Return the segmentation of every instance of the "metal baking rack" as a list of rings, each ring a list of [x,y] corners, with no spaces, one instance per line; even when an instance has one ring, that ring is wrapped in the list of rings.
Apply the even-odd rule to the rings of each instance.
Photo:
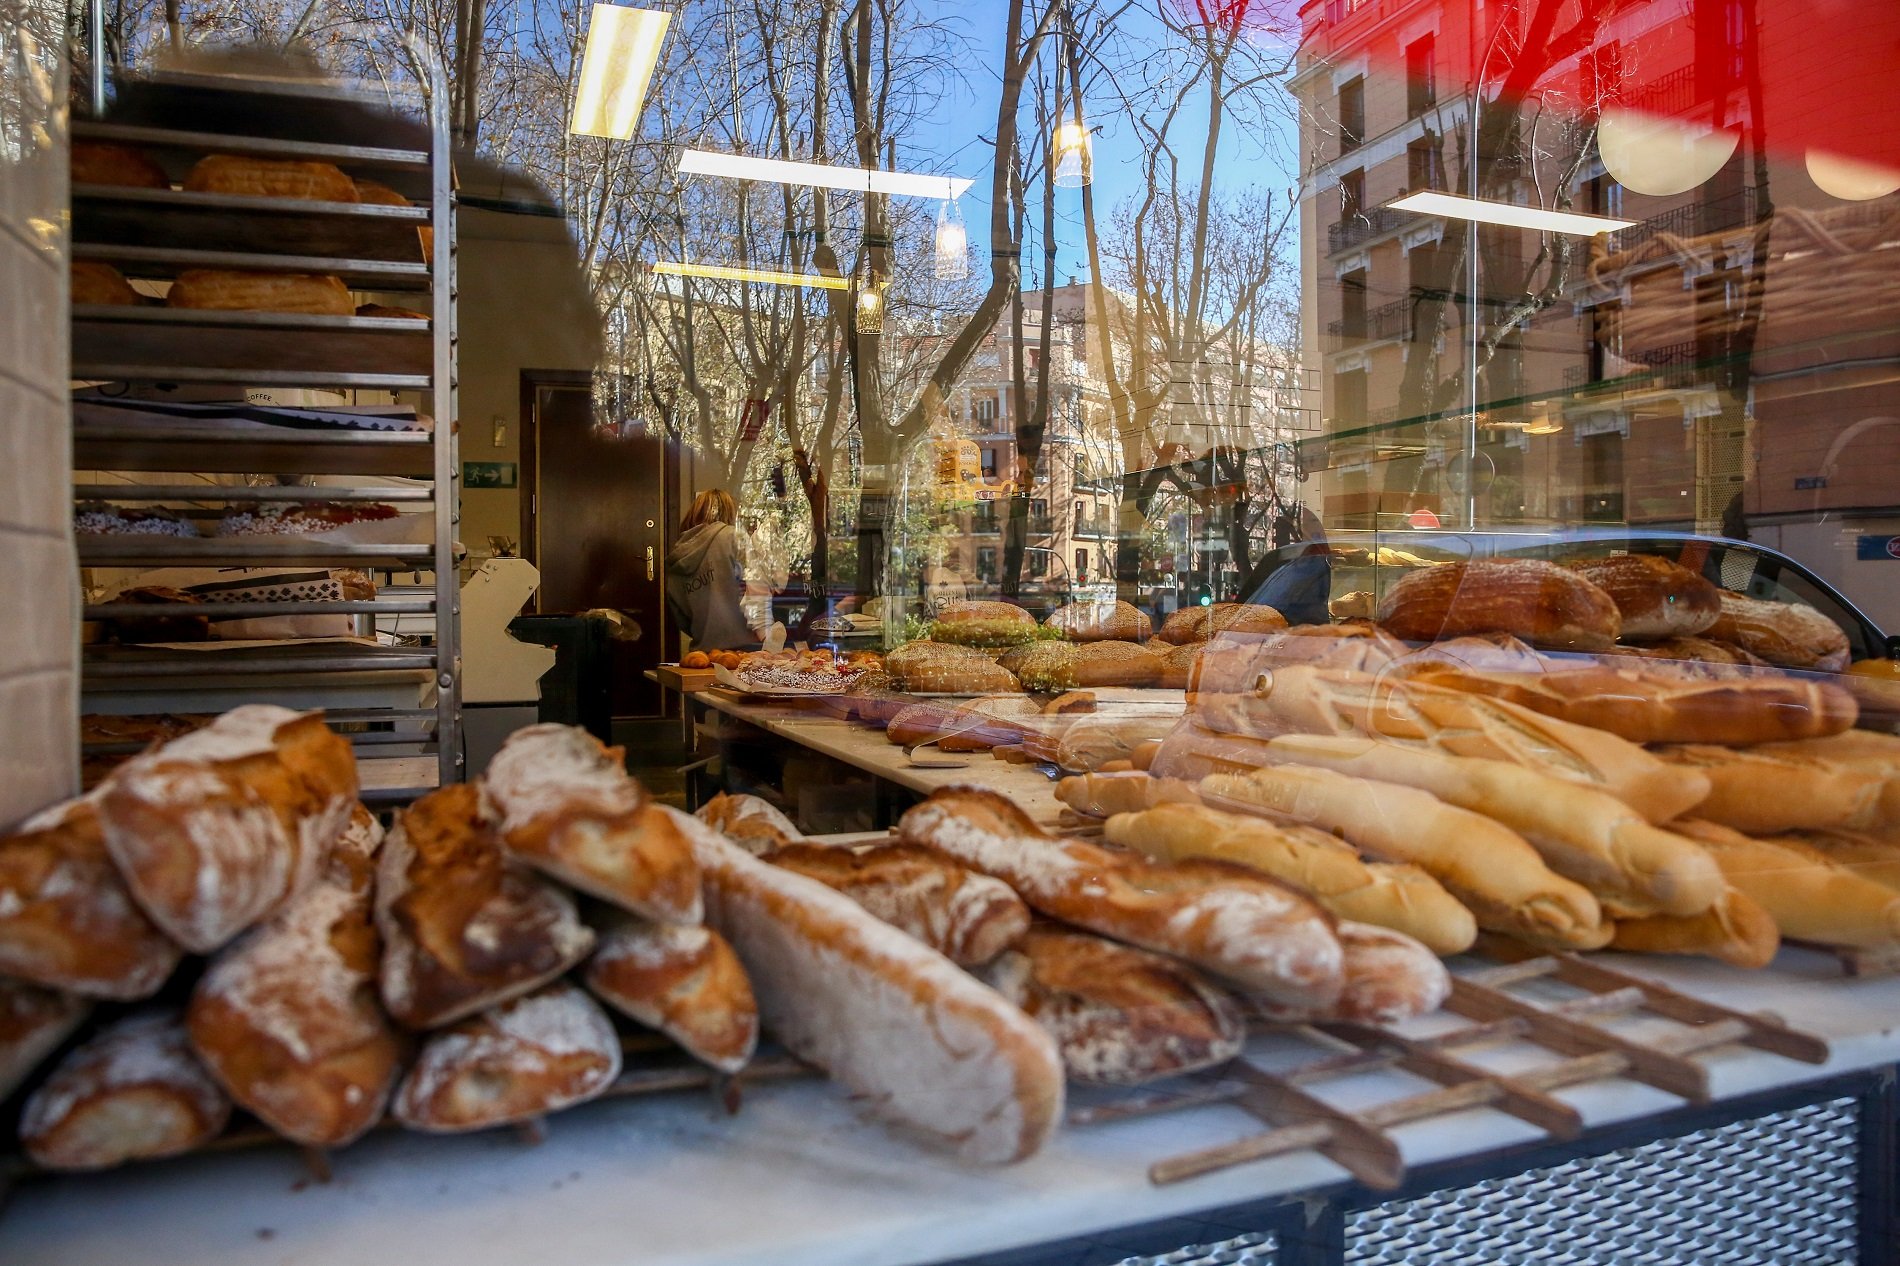
[[[1106,1095],[1071,1109],[1070,1125],[1086,1125],[1222,1104],[1240,1109],[1269,1127],[1265,1132],[1157,1161],[1148,1172],[1153,1184],[1170,1184],[1269,1157],[1310,1149],[1332,1160],[1370,1189],[1395,1190],[1406,1170],[1394,1127],[1481,1107],[1506,1113],[1560,1141],[1575,1137],[1585,1125],[1577,1110],[1552,1091],[1615,1079],[1636,1081],[1699,1105],[1711,1099],[1708,1067],[1692,1057],[1724,1047],[1748,1046],[1803,1063],[1822,1064],[1829,1056],[1827,1043],[1766,1016],[1745,1014],[1694,998],[1656,983],[1568,953],[1525,958],[1455,974],[1452,993],[1440,1014],[1423,1020],[1451,1025],[1432,1032],[1337,1023],[1264,1026],[1262,1036],[1272,1048],[1175,1084]],[[1328,1097],[1322,1086],[1344,1091],[1354,1078],[1395,1071],[1415,1084],[1409,1094],[1368,1096],[1363,1084]]]
[[[199,159],[213,153],[329,162],[404,193],[414,206],[353,204],[80,184],[72,188],[73,256],[112,263],[133,279],[164,280],[194,266],[331,274],[388,304],[414,308],[424,316],[355,317],[75,305],[72,314],[73,379],[149,391],[161,384],[228,385],[233,399],[247,388],[316,388],[407,394],[437,425],[411,431],[216,426],[151,417],[88,418],[74,424],[74,469],[156,475],[157,483],[76,485],[76,499],[229,507],[304,500],[425,502],[432,510],[428,544],[339,544],[311,538],[81,536],[82,567],[353,567],[380,574],[375,600],[94,605],[84,617],[348,615],[362,632],[407,633],[396,620],[428,629],[419,645],[342,643],[216,650],[88,646],[83,668],[82,711],[112,713],[215,712],[247,699],[326,708],[356,745],[367,799],[393,803],[461,777],[458,639],[455,240],[451,161],[440,74],[428,67],[418,112],[398,113],[385,93],[317,82],[165,72],[123,81],[107,117],[73,121],[73,138],[133,146],[160,164],[176,184]],[[398,477],[425,481],[421,486],[250,487],[191,482],[212,475]]]

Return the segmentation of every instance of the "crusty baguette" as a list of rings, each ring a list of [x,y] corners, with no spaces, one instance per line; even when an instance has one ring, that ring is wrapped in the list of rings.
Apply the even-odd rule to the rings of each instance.
[[[1884,773],[1808,755],[1711,745],[1686,745],[1659,749],[1659,755],[1679,768],[1708,777],[1711,788],[1708,798],[1694,810],[1697,818],[1726,825],[1749,834],[1768,835],[1794,829],[1853,829],[1875,825],[1886,778]]]
[[[1177,720],[1171,717],[1131,716],[1108,713],[1082,717],[1059,732],[1056,763],[1065,771],[1076,773],[1095,771],[1112,762],[1132,759],[1135,748],[1145,742],[1162,740],[1173,728]]]
[[[1334,1002],[1341,984],[1342,954],[1329,916],[1309,898],[1242,867],[1202,860],[1163,865],[1116,853],[1084,841],[1051,837],[1006,797],[979,788],[957,787],[942,789],[905,813],[899,824],[900,839],[938,849],[1009,884],[1038,912],[1140,947],[1171,954],[1284,1005],[1324,1010]]]
[[[1363,862],[1352,847],[1330,833],[1310,827],[1273,823],[1261,818],[1220,811],[1201,804],[1172,803],[1108,818],[1105,834],[1111,842],[1163,862],[1198,857],[1229,861],[1256,869],[1306,892],[1338,918],[1390,928],[1412,937],[1436,953],[1450,956],[1470,948],[1478,930],[1472,914],[1425,871],[1410,865]]]
[[[180,1016],[169,1010],[142,1010],[120,1018],[65,1055],[47,1079],[28,1098],[20,1120],[20,1138],[27,1155],[43,1168],[78,1171],[106,1169],[131,1161],[179,1154],[207,1143],[222,1131],[232,1112],[231,1102],[192,1051]]]
[[[1105,774],[1098,772],[1065,777],[1057,783],[1055,793],[1058,799],[1078,813],[1097,818],[1149,809],[1163,803],[1199,801],[1193,784],[1179,779],[1156,777],[1137,768],[1132,771]]]
[[[597,996],[635,1021],[665,1033],[694,1057],[726,1073],[737,1073],[750,1059],[756,1047],[759,1024],[757,1004],[737,954],[719,934],[702,925],[662,925],[616,912],[601,921],[599,946],[585,968],[585,984]]]
[[[1855,729],[1831,736],[1762,745],[1754,750],[1761,755],[1788,755],[1822,759],[1832,764],[1871,773],[1881,780],[1880,796],[1868,829],[1900,831],[1900,735]]]
[[[793,822],[769,802],[756,795],[742,794],[733,795],[722,792],[715,795],[697,810],[696,817],[748,851],[758,855],[798,841],[804,837]]]
[[[1165,737],[1148,770],[1153,776],[1196,784],[1212,774],[1242,773],[1274,763],[1265,740],[1215,733],[1198,724],[1196,713],[1191,712]]]
[[[25,821],[15,833],[0,839],[0,974],[93,997],[132,1001],[156,993],[179,961],[180,951],[137,906],[107,855],[93,797],[63,802]]]
[[[1344,984],[1336,1003],[1322,1011],[1280,1007],[1262,999],[1254,999],[1256,1010],[1266,1018],[1294,1022],[1318,1019],[1331,1019],[1370,1024],[1390,1024],[1437,1009],[1451,992],[1450,974],[1435,955],[1415,939],[1388,928],[1343,921],[1337,927],[1345,955]]]
[[[550,723],[527,727],[512,734],[492,758],[481,780],[484,808],[496,821],[509,849],[529,864],[575,887],[646,918],[679,924],[700,922],[701,904],[697,871],[690,846],[652,806],[639,785],[626,772],[623,749],[607,746],[580,728]]]
[[[1411,679],[1293,665],[1270,673],[1259,692],[1240,696],[1203,696],[1199,702],[1199,722],[1204,728],[1251,737],[1270,737],[1282,733],[1362,735],[1411,744],[1454,755],[1506,761],[1614,795],[1656,823],[1691,810],[1708,790],[1700,779],[1669,767],[1631,742],[1596,729],[1557,720],[1516,705]]]
[[[1240,1054],[1246,1035],[1245,1015],[1235,998],[1181,961],[1075,930],[1044,924],[1030,930],[1018,947],[1000,957],[985,974],[985,979],[1049,1031],[1060,1049],[1068,1075],[1082,1082],[1131,1085],[1219,1065]]]
[[[87,1019],[92,1005],[76,996],[37,987],[0,976],[0,1101],[4,1101]]]
[[[1453,756],[1395,743],[1356,738],[1288,734],[1268,744],[1285,759],[1426,790],[1450,803],[1492,817],[1525,836],[1555,871],[1588,887],[1611,914],[1622,917],[1662,914],[1688,915],[1706,910],[1722,895],[1721,871],[1696,842],[1650,825],[1630,806],[1610,795],[1506,762]]]
[[[1617,922],[1610,948],[1641,953],[1693,954],[1710,957],[1747,969],[1761,969],[1774,959],[1781,937],[1774,918],[1759,903],[1732,885],[1711,909],[1691,916],[1655,916]]]
[[[766,855],[767,862],[795,871],[839,891],[882,920],[906,932],[963,967],[981,966],[1015,944],[1029,928],[1029,910],[1007,884],[969,869],[938,852],[899,842],[858,850],[797,844]]]
[[[1597,901],[1586,888],[1553,872],[1524,838],[1495,820],[1443,803],[1426,791],[1342,775],[1329,770],[1277,765],[1240,774],[1213,774],[1200,783],[1203,800],[1221,807],[1335,831],[1366,852],[1392,861],[1412,863],[1432,876],[1473,913],[1479,926],[1543,945],[1562,948],[1595,948],[1605,943],[1611,932]]]
[[[1716,621],[1721,612],[1720,589],[1698,573],[1669,560],[1650,554],[1627,553],[1577,561],[1568,565],[1607,593],[1620,611],[1622,638],[1633,642],[1700,634]]]
[[[587,993],[565,982],[557,982],[531,994],[501,1004],[430,1035],[392,1101],[391,1114],[409,1128],[432,1133],[457,1133],[530,1120],[598,1096],[618,1077],[623,1062],[620,1042],[609,1017]]]
[[[1013,1005],[936,953],[820,883],[759,861],[691,818],[677,814],[678,824],[693,843],[705,882],[708,920],[736,949],[751,979],[763,1023],[793,1054],[819,1067],[888,1118],[948,1144],[971,1160],[998,1163],[1023,1159],[1039,1150],[1061,1121],[1064,1091],[1062,1060],[1049,1035]]]
[[[1832,862],[1824,852],[1791,838],[1759,839],[1717,824],[1690,820],[1681,824],[1681,829],[1702,844],[1714,858],[1730,884],[1752,898],[1770,913],[1783,936],[1825,944],[1887,949],[1900,944],[1900,893]]]
[[[1854,874],[1900,892],[1900,838],[1874,836],[1855,832],[1837,831],[1797,831],[1787,833],[1786,837],[1808,846],[1823,854],[1832,862]]]
[[[979,700],[968,706],[936,701],[918,702],[893,715],[886,727],[886,740],[904,747],[932,740],[939,750],[947,752],[986,751],[996,746],[1019,744],[1038,732],[1030,722],[1041,714],[1026,696],[1018,695],[1009,700],[1010,708],[998,708],[995,700]]]

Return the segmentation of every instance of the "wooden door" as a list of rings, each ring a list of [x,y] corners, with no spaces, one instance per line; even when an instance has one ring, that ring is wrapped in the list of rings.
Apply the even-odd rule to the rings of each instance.
[[[638,626],[639,638],[613,642],[612,712],[617,716],[650,717],[661,715],[659,688],[643,676],[660,661],[668,621],[660,586],[667,538],[665,444],[644,430],[622,433],[595,425],[590,375],[527,371],[522,379],[523,457],[523,552],[541,572],[537,609],[542,613],[572,613],[598,608],[618,609]]]

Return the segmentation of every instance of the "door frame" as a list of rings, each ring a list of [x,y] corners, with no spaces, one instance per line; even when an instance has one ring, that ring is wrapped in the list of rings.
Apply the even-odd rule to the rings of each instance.
[[[521,489],[519,503],[521,554],[539,570],[538,541],[538,496],[540,431],[536,396],[538,389],[545,387],[592,387],[594,374],[586,370],[522,369],[519,376],[519,415],[517,427]],[[532,600],[535,613],[542,611],[541,589],[538,585]]]

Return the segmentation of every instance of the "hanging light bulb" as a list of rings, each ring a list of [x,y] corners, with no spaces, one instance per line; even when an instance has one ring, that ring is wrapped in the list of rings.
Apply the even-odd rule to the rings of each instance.
[[[939,280],[956,281],[964,279],[968,273],[968,236],[957,204],[954,199],[946,198],[940,204],[935,227],[934,251],[935,275]]]
[[[1089,184],[1092,179],[1092,133],[1079,116],[1058,124],[1052,140],[1052,153],[1055,161],[1054,182],[1057,187],[1074,188]]]
[[[855,303],[855,330],[861,334],[882,334],[885,303],[883,289],[875,277],[869,277],[857,292]]]

